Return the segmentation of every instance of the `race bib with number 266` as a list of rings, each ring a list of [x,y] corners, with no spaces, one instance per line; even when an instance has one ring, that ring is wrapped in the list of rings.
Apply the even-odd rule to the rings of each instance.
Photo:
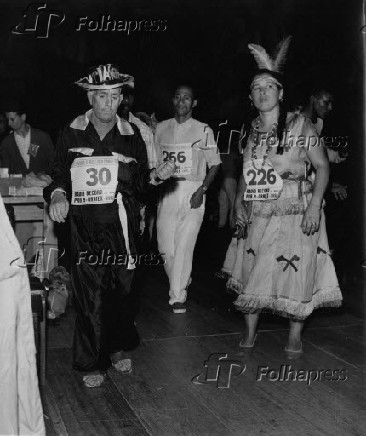
[[[283,188],[283,181],[268,160],[262,167],[263,159],[255,159],[244,163],[243,172],[244,178],[247,186],[244,195],[244,201],[257,201],[272,200],[279,197]]]
[[[163,156],[163,161],[173,160],[176,166],[176,171],[174,172],[174,176],[190,175],[192,170],[192,143],[183,143],[179,144],[160,144]]]
[[[71,168],[72,194],[71,204],[75,205],[96,204],[102,204],[113,203],[118,182],[118,157],[106,157],[92,156],[94,157],[76,158],[73,162]]]

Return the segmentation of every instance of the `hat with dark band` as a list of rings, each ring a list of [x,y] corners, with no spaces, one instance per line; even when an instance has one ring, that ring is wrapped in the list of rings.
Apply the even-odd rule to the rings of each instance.
[[[133,89],[134,85],[134,78],[127,74],[120,73],[117,66],[112,64],[107,64],[103,65],[100,65],[97,67],[92,68],[90,74],[87,76],[83,77],[74,83],[88,91],[92,90],[109,89],[120,88],[118,87],[127,86]]]

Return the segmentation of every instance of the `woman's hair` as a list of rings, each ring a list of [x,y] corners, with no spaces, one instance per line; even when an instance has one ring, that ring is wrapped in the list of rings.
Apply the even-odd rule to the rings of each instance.
[[[277,150],[277,154],[283,154],[283,150],[284,148],[282,142],[287,125],[286,121],[287,119],[287,112],[284,108],[284,104],[281,100],[279,103],[279,115],[277,127],[277,136],[279,143]],[[282,74],[270,70],[264,69],[260,69],[255,75],[253,79],[256,77],[263,75],[268,75],[274,78],[278,82],[276,86],[280,89],[283,89],[283,85],[284,79]]]
[[[272,77],[278,81],[281,86],[281,90],[283,87],[284,78],[282,74],[277,72],[266,69],[259,69],[255,75],[253,77],[252,82],[257,77],[263,75],[268,75]]]

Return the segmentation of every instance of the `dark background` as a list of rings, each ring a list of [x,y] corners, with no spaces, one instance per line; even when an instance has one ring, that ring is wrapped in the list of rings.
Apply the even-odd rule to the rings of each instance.
[[[0,67],[0,103],[4,111],[8,100],[22,98],[26,104],[29,123],[49,132],[55,140],[62,125],[87,108],[87,99],[73,82],[87,74],[89,66],[110,62],[120,65],[122,71],[135,76],[136,95],[135,110],[155,112],[159,120],[170,117],[170,98],[174,85],[180,82],[191,82],[197,89],[199,104],[194,116],[203,121],[225,118],[239,124],[248,114],[248,86],[256,65],[246,46],[251,42],[261,43],[270,53],[284,36],[293,35],[286,70],[286,96],[288,105],[301,101],[313,84],[324,83],[335,95],[334,113],[328,123],[329,134],[348,136],[350,156],[344,167],[343,174],[349,189],[347,222],[340,223],[349,233],[347,250],[356,260],[365,255],[362,248],[364,216],[364,134],[363,89],[362,0],[188,0],[184,1],[162,0],[48,1],[47,8],[65,15],[65,22],[51,30],[48,39],[37,38],[35,32],[19,35],[11,33],[11,29],[22,21],[22,14],[32,2],[26,1],[2,0],[0,22],[1,60]],[[96,20],[103,14],[117,20],[166,20],[166,31],[116,32],[76,30],[77,18],[83,16]]]

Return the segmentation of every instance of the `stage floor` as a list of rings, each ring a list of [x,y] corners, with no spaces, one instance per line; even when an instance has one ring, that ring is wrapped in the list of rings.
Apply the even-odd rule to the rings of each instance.
[[[213,273],[221,261],[217,251],[218,241],[208,244],[203,231],[197,246],[192,284],[189,290],[188,310],[186,314],[173,314],[168,305],[168,283],[162,267],[146,267],[140,274],[139,283],[141,306],[137,321],[142,343],[133,353],[134,371],[129,375],[122,375],[111,369],[105,384],[99,389],[88,389],[83,386],[80,374],[72,369],[71,359],[74,315],[72,306],[60,319],[50,322],[48,332],[48,350],[47,383],[42,389],[47,435],[152,435],[156,436],[193,435],[248,435],[295,436],[312,435],[346,436],[363,434],[366,423],[365,379],[366,365],[363,320],[350,312],[346,307],[335,310],[320,310],[309,319],[303,336],[304,354],[299,360],[287,360],[284,353],[287,336],[287,321],[266,314],[260,323],[257,342],[253,351],[243,352],[238,346],[244,327],[242,316],[231,307],[231,296],[226,294],[224,283],[213,278]],[[307,377],[323,379],[307,382]]]

